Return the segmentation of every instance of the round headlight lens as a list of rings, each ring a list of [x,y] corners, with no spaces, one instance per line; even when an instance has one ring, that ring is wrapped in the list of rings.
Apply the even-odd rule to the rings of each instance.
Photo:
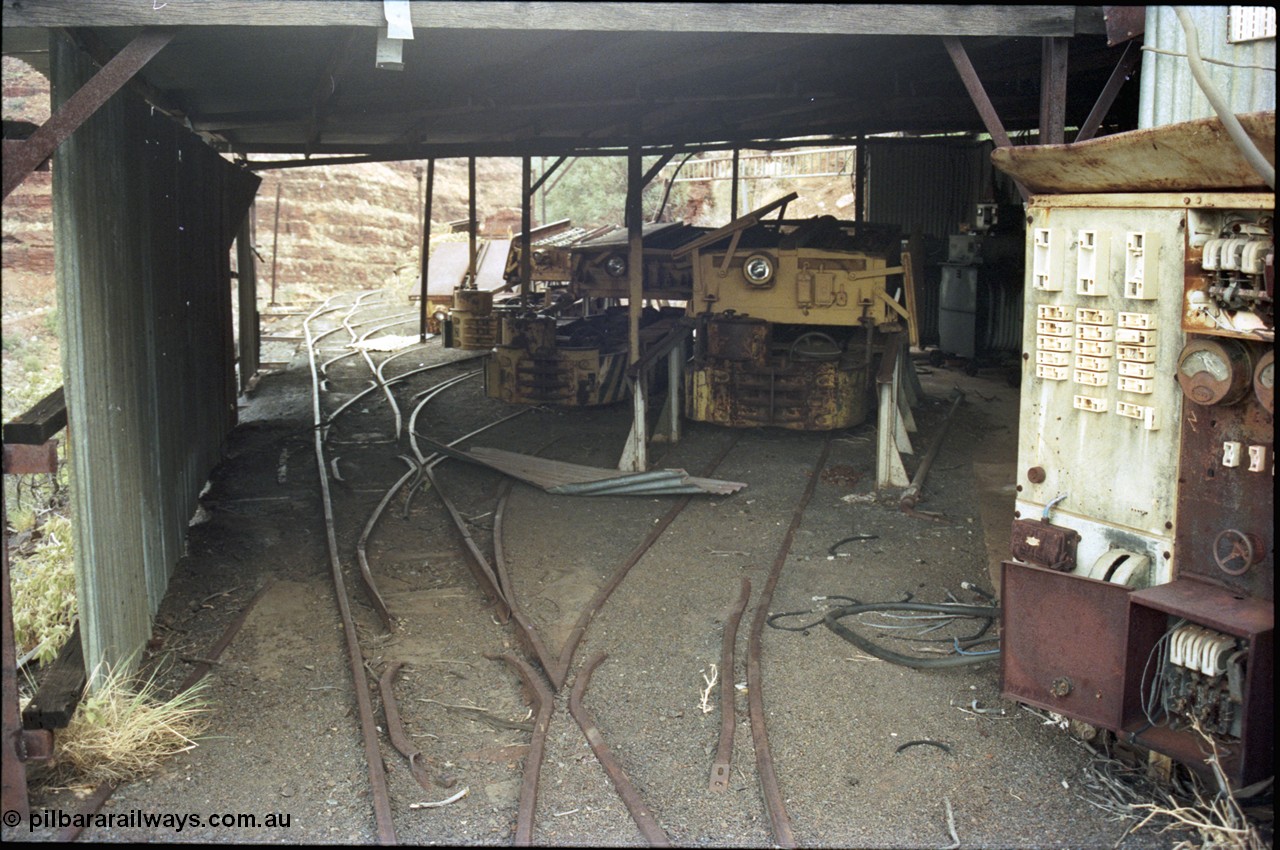
[[[772,260],[764,254],[757,254],[747,258],[743,266],[743,273],[748,283],[755,286],[763,286],[770,282],[774,273],[774,266]]]
[[[619,278],[625,275],[628,269],[628,264],[626,258],[620,255],[615,254],[606,259],[604,266],[607,273],[612,277]]]

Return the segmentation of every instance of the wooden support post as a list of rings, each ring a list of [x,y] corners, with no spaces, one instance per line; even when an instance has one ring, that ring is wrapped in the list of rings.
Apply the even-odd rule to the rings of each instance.
[[[629,318],[629,365],[640,361],[640,319],[643,307],[643,243],[641,195],[642,189],[642,162],[639,148],[633,145],[628,154],[628,189],[626,201],[626,216],[629,246],[628,264],[629,290],[628,312]],[[633,423],[618,468],[624,471],[647,471],[647,438],[646,381],[643,371],[632,380],[633,408]]]
[[[527,155],[522,158],[522,188],[520,254],[520,286],[522,308],[528,306],[531,294],[532,256],[532,157]]]
[[[421,239],[419,296],[420,304],[420,341],[425,342],[427,333],[428,309],[428,285],[429,273],[431,224],[434,174],[434,158],[427,160],[426,182]]]
[[[260,358],[259,335],[259,319],[256,304],[257,294],[256,259],[254,240],[256,206],[252,201],[237,236],[237,295],[239,327],[238,350],[240,392],[247,392],[252,380],[258,371]]]
[[[683,383],[685,355],[685,347],[683,340],[670,349],[667,355],[668,385],[668,395],[662,410],[653,440],[664,440],[673,444],[681,440],[681,398],[683,391]]]
[[[901,416],[898,408],[899,382],[901,378],[899,351],[902,342],[901,334],[891,334],[887,336],[877,377],[878,401],[876,484],[877,490],[893,487],[905,487],[910,484],[900,457],[900,435]]]
[[[2,489],[0,491],[0,521],[3,525],[3,539],[0,543],[0,582],[2,629],[2,663],[3,667],[2,696],[3,717],[0,732],[0,805],[7,819],[12,817],[9,813],[15,813],[19,820],[17,824],[5,824],[14,828],[29,821],[29,795],[23,754],[20,750],[23,732],[17,683],[16,654],[8,557],[7,513]]]

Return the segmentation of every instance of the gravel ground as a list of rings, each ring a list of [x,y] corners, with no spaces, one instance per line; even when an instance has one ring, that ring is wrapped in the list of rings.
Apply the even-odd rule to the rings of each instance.
[[[669,841],[680,846],[772,846],[776,840],[760,789],[745,691],[748,638],[770,570],[825,444],[829,453],[780,574],[769,612],[801,612],[773,623],[798,627],[819,620],[831,595],[864,602],[980,600],[962,582],[993,592],[1012,517],[1018,395],[1001,376],[925,368],[914,445],[921,454],[939,431],[954,386],[967,391],[927,481],[921,509],[940,514],[940,521],[908,516],[875,497],[873,423],[825,436],[772,429],[727,430],[688,422],[679,444],[653,447],[653,464],[748,484],[733,496],[695,496],[619,586],[586,632],[550,721],[532,840],[539,845],[627,846],[646,843],[567,708],[568,692],[588,659],[605,652],[582,702]],[[258,828],[93,826],[82,841],[368,843],[378,840],[352,679],[332,583],[312,439],[310,380],[305,351],[267,350],[263,359],[289,360],[289,368],[263,378],[242,413],[159,614],[150,663],[167,683],[179,682],[264,586],[242,629],[207,677],[211,732],[151,778],[119,787],[101,810],[105,814],[249,814],[259,818]],[[773,760],[797,844],[838,847],[1172,847],[1178,836],[1145,829],[1122,838],[1132,823],[1090,802],[1091,753],[1058,726],[1000,697],[999,663],[988,659],[959,668],[914,670],[873,658],[820,624],[803,630],[763,629],[762,686]],[[406,728],[435,772],[456,778],[451,787],[419,786],[401,755],[380,735],[397,838],[405,844],[510,844],[532,720],[518,677],[493,654],[520,651],[514,624],[498,625],[435,491],[395,497],[367,543],[372,571],[398,624],[388,635],[357,582],[355,546],[372,510],[406,468],[386,402],[370,394],[334,423],[327,445],[339,552],[379,724],[384,724],[376,680],[394,661],[405,664],[394,691]],[[508,568],[517,596],[555,654],[588,600],[675,502],[677,497],[565,497],[516,483],[504,513]],[[615,466],[629,426],[630,406],[596,410],[530,411],[474,438],[471,443],[605,467]],[[475,377],[433,400],[416,421],[418,432],[449,441],[512,411],[487,397]],[[456,503],[480,548],[488,552],[501,475],[449,460],[438,468],[440,486]],[[725,707],[705,679],[719,662],[724,621],[745,577],[752,588],[735,647],[735,703]],[[329,366],[326,412],[368,385],[368,368],[349,356]],[[724,709],[736,717],[735,746],[727,791],[707,790]],[[413,394],[477,365],[445,366],[396,385],[407,423]],[[432,342],[386,368],[388,376],[463,355]],[[83,792],[43,790],[32,810],[77,813]],[[344,333],[327,336],[322,360],[343,354]],[[288,826],[261,826],[271,813],[288,817]],[[54,839],[56,829],[42,829],[18,838]]]

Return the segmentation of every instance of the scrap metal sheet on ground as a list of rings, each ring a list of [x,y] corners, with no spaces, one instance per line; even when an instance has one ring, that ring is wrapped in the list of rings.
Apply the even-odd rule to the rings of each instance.
[[[695,477],[680,469],[670,469],[631,473],[552,460],[486,447],[479,447],[463,452],[426,440],[422,441],[433,450],[462,461],[482,465],[558,495],[645,495],[700,494],[727,495],[747,487],[745,483]]]

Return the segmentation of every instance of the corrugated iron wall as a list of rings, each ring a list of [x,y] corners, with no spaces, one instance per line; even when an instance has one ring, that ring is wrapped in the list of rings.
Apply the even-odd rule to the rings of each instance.
[[[866,139],[866,220],[879,224],[897,224],[906,237],[918,226],[927,244],[927,262],[917,286],[917,312],[922,346],[936,344],[939,337],[938,320],[940,281],[939,262],[945,261],[948,236],[960,232],[961,224],[973,224],[977,203],[985,201],[1016,204],[1022,202],[1011,182],[991,166],[992,143],[950,139]]]
[[[866,216],[869,222],[900,225],[905,235],[918,225],[924,235],[942,239],[958,231],[961,224],[973,222],[978,201],[1005,201],[1002,184],[997,185],[990,159],[992,144],[950,140],[885,140],[867,139]],[[1015,193],[1012,202],[1019,201]]]
[[[1230,11],[1237,7],[1219,6],[1193,6],[1186,9],[1198,33],[1200,54],[1203,58],[1231,62],[1232,66],[1206,63],[1209,75],[1235,114],[1274,110],[1276,101],[1276,37],[1235,43],[1228,42]],[[1149,51],[1144,52],[1140,83],[1139,128],[1148,128],[1214,116],[1215,112],[1192,75],[1186,58]],[[1184,31],[1172,6],[1147,6],[1145,25],[1144,47],[1185,55],[1187,42]]]
[[[259,180],[230,165],[194,136],[156,112],[126,89],[114,96],[58,149],[53,170],[54,226],[59,307],[62,320],[64,385],[68,407],[81,631],[88,668],[125,661],[144,646],[174,565],[183,554],[188,521],[237,415],[228,249]],[[97,70],[66,38],[51,38],[52,103],[55,109]]]

